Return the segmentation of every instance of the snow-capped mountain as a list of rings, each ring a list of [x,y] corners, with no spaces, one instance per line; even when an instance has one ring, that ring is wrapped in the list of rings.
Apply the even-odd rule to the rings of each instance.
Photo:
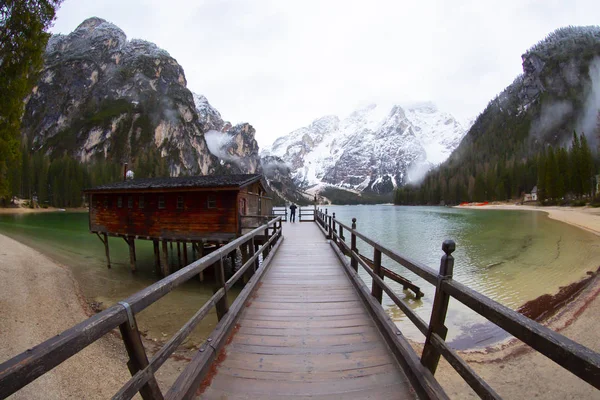
[[[394,187],[419,180],[432,166],[443,162],[458,145],[469,127],[462,126],[452,115],[439,111],[433,103],[423,103],[403,108],[397,105],[388,106],[372,104],[357,110],[344,119],[334,116],[325,116],[314,121],[310,124],[276,140],[271,147],[264,150],[263,154],[278,156],[290,165],[295,183],[304,188],[322,183],[355,190],[385,193],[392,191]]]

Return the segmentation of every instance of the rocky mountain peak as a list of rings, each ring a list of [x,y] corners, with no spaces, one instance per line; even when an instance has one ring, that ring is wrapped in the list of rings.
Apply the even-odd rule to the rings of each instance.
[[[431,102],[404,109],[398,105],[368,104],[355,110],[342,120],[336,116],[327,116],[317,119],[307,126],[296,130],[276,140],[263,154],[280,157],[291,169],[294,180],[298,186],[306,188],[323,183],[353,190],[387,193],[397,186],[420,178],[431,166],[444,160],[458,144],[465,133],[465,129],[449,114],[440,112]]]

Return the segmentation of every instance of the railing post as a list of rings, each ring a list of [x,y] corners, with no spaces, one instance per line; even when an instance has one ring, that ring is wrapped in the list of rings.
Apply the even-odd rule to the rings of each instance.
[[[324,226],[323,226],[326,232],[328,232],[328,210],[326,207],[325,212]]]
[[[340,240],[345,241],[345,239],[343,235],[343,226],[341,225],[339,225],[339,236]]]
[[[255,255],[256,249],[255,243],[254,241],[254,237],[252,237],[250,243],[249,254],[249,258],[251,258]],[[259,262],[258,257],[254,262],[254,268],[249,268],[249,271],[251,271],[255,272],[259,267]],[[253,274],[253,273],[248,277],[250,278]]]
[[[432,311],[426,340],[421,359],[421,363],[434,374],[437,368],[440,357],[440,353],[436,350],[431,341],[431,337],[433,333],[437,334],[444,341],[447,334],[447,327],[444,325],[449,302],[449,295],[444,292],[442,288],[443,281],[452,279],[453,274],[454,258],[451,254],[455,251],[456,246],[454,241],[450,240],[443,241],[442,249],[445,253],[441,259],[440,267]]]
[[[382,254],[380,250],[374,247],[373,266],[373,273],[382,279],[384,279],[381,268],[381,262]],[[375,280],[372,280],[372,295],[381,305],[382,301],[382,288],[377,284]]]
[[[132,377],[139,371],[147,367],[149,363],[137,326],[137,323],[128,303],[122,302],[120,304],[127,310],[128,320],[118,326],[129,357],[127,365]],[[154,375],[148,381],[140,390],[140,394],[144,400],[162,400],[163,396]]]
[[[332,226],[333,228],[333,218],[335,217],[335,213],[334,212],[332,217],[331,215],[329,218],[328,224],[329,222],[328,230],[329,228],[329,237],[330,239],[334,239],[333,231]]]
[[[352,218],[352,229],[353,231],[351,235],[351,253],[352,252],[354,252],[358,254],[358,250],[356,246],[356,236],[354,232],[356,229],[356,218]],[[358,262],[354,257],[353,258],[352,253],[350,254],[351,258],[351,264],[352,268],[356,271],[358,271]]]
[[[225,278],[224,271],[223,258],[221,257],[219,261],[215,262],[214,266],[215,268],[215,274],[216,286],[215,293],[221,288],[225,288]],[[224,295],[215,305],[217,316],[219,321],[224,317],[228,310],[227,291]]]
[[[338,231],[336,231],[336,218],[335,213],[334,211],[332,218],[332,232],[331,237],[335,244],[336,240],[336,239],[333,233]]]

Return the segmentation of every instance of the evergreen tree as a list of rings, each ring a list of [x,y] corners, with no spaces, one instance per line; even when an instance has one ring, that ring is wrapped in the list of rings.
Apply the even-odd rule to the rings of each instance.
[[[569,175],[569,161],[568,154],[565,148],[560,148],[557,152],[558,179],[557,186],[557,195],[559,199],[563,198],[566,193],[570,191],[570,185],[568,177]]]
[[[582,182],[581,163],[581,147],[578,135],[574,132],[572,144],[570,151],[569,157],[570,161],[569,169],[570,169],[569,179],[571,183],[571,189],[574,194],[579,197],[583,192]]]
[[[537,186],[538,196],[538,200],[543,203],[547,199],[546,180],[546,153],[544,148],[538,155],[537,163],[538,165]]]
[[[0,4],[0,133],[0,197],[6,198],[10,196],[10,190],[15,186],[10,183],[10,178],[15,176],[13,169],[18,169],[19,157],[20,129],[20,123],[24,110],[24,99],[31,91],[35,82],[36,75],[43,63],[43,53],[50,35],[45,32],[55,18],[55,10],[63,0],[3,0]]]
[[[580,166],[581,180],[582,194],[587,196],[591,194],[592,190],[593,168],[593,159],[592,154],[590,149],[585,135],[581,133],[580,140]]]

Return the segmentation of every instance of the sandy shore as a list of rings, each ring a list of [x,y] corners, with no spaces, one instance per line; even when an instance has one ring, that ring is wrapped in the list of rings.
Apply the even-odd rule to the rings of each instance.
[[[539,211],[548,213],[549,218],[570,224],[591,232],[600,235],[600,208],[584,207],[566,207],[550,206],[546,207],[523,205],[513,205],[507,204],[491,205],[481,206],[457,206],[457,208],[465,208],[481,210],[514,210]]]
[[[36,251],[6,236],[0,235],[0,363],[40,343],[89,317],[85,304],[79,294],[78,288],[70,271],[66,268],[58,265]],[[112,335],[108,335],[103,338],[13,395],[10,399],[67,399],[110,398],[126,380],[129,374],[126,366],[127,356],[121,341]]]
[[[540,398],[554,400],[570,398],[577,399],[600,399],[600,391],[587,384],[549,359],[516,340],[499,347],[479,352],[460,352],[461,355],[478,374],[505,399],[522,399],[526,392],[528,398]],[[589,284],[575,299],[543,323],[551,329],[595,351],[600,352],[600,277],[597,273]],[[463,206],[459,208],[469,208],[481,210],[526,210],[547,212],[550,218],[570,224],[600,236],[600,209],[585,207],[578,208],[566,207],[544,207],[513,205],[487,205],[485,206]],[[464,382],[447,362],[441,361],[436,376],[452,398],[479,398]]]

